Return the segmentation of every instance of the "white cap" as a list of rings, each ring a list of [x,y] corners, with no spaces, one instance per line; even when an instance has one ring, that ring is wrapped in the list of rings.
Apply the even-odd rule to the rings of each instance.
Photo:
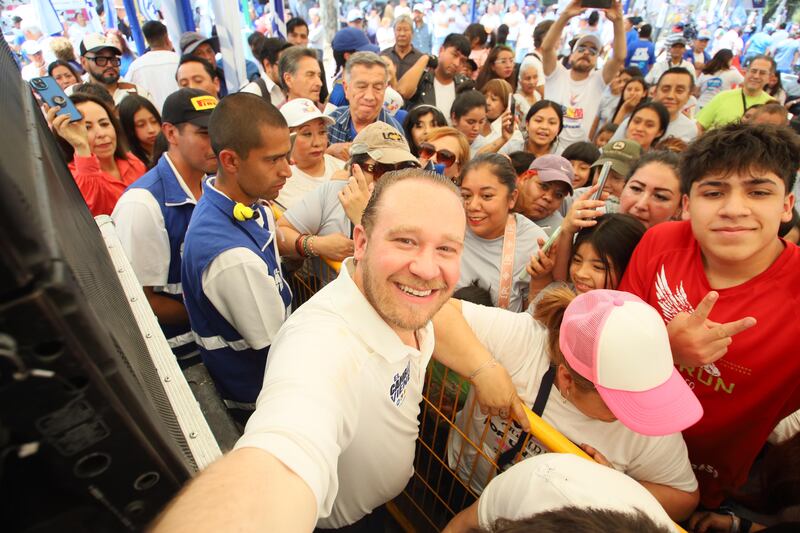
[[[297,127],[316,119],[322,119],[325,124],[329,126],[335,122],[331,117],[320,112],[318,108],[310,99],[304,98],[291,99],[282,106],[281,105],[280,111],[286,120],[289,128]]]
[[[424,5],[420,4],[415,4],[412,9],[412,11],[419,11],[420,13],[424,13],[425,11]]]
[[[356,8],[353,8],[348,11],[346,19],[348,23],[364,18],[363,14],[361,10]]]
[[[384,108],[393,116],[395,116],[397,111],[401,109],[404,104],[404,100],[402,96],[396,90],[392,88],[387,86],[385,91],[384,102]]]
[[[37,41],[31,40],[26,40],[21,46],[21,50],[25,55],[30,56],[43,51],[41,44]]]
[[[674,532],[674,525],[661,505],[645,488],[632,478],[622,472],[570,454],[545,453],[523,460],[492,480],[479,498],[478,515],[480,525],[485,527],[499,518],[514,520],[568,507],[588,508],[626,513],[636,513],[638,509],[659,525]]]

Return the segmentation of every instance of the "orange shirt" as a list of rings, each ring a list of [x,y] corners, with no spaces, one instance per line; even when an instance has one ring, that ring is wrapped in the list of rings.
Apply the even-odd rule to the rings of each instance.
[[[124,159],[119,158],[115,159],[122,181],[102,170],[99,160],[94,154],[88,157],[75,156],[68,166],[83,197],[93,216],[97,216],[103,214],[110,215],[120,197],[127,187],[146,172],[146,167],[139,159],[129,152]]]

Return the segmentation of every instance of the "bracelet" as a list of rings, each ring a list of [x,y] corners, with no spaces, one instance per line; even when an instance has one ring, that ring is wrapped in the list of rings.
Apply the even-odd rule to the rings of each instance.
[[[739,517],[732,513],[730,515],[732,519],[732,521],[730,529],[730,533],[740,533],[740,521]]]
[[[748,518],[740,518],[740,533],[750,533],[753,523],[752,521],[747,519]]]
[[[302,240],[308,235],[306,234],[300,234],[296,239],[294,244],[296,252],[297,252],[299,256],[304,258],[308,257],[304,252],[304,247],[302,244]]]
[[[318,257],[319,254],[314,250],[313,242],[316,235],[310,235],[307,240],[310,253],[311,257]]]
[[[487,368],[494,368],[498,364],[496,360],[492,357],[479,366],[476,370],[471,373],[468,379],[471,383],[475,377],[481,372]]]
[[[311,255],[310,250],[308,245],[308,241],[310,237],[309,235],[304,235],[303,242],[302,240],[302,245],[304,253],[304,257],[311,257]]]

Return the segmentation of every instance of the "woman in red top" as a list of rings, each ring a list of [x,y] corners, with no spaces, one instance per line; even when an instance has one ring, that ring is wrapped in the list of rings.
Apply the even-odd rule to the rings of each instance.
[[[126,188],[146,172],[146,167],[140,160],[126,150],[123,132],[115,115],[102,101],[91,95],[78,92],[69,97],[83,116],[82,121],[70,122],[70,115],[56,116],[57,108],[47,109],[47,118],[66,157],[69,162],[68,166],[93,216],[104,214],[110,215],[117,201]]]

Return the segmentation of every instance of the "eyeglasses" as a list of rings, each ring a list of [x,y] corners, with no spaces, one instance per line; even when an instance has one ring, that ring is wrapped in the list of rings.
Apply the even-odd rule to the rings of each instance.
[[[505,65],[506,64],[514,64],[514,59],[512,58],[504,58],[502,59],[497,59],[495,60],[495,64]]]
[[[592,56],[597,56],[600,52],[595,48],[583,45],[581,45],[575,48],[576,52],[581,53],[587,52]]]
[[[91,61],[95,63],[98,67],[104,67],[110,63],[113,66],[120,66],[121,62],[120,57],[116,56],[108,57],[110,56],[95,56],[93,57],[85,56],[86,59]]]
[[[447,168],[448,168],[457,162],[457,156],[452,152],[446,149],[440,150],[436,150],[435,146],[429,143],[422,143],[419,148],[419,153],[422,158],[429,160],[435,159],[436,163],[443,164]]]
[[[419,164],[414,161],[405,161],[400,163],[388,164],[379,162],[360,165],[362,169],[372,174],[374,180],[378,180],[384,174],[391,171],[395,171],[413,168],[419,168]]]

